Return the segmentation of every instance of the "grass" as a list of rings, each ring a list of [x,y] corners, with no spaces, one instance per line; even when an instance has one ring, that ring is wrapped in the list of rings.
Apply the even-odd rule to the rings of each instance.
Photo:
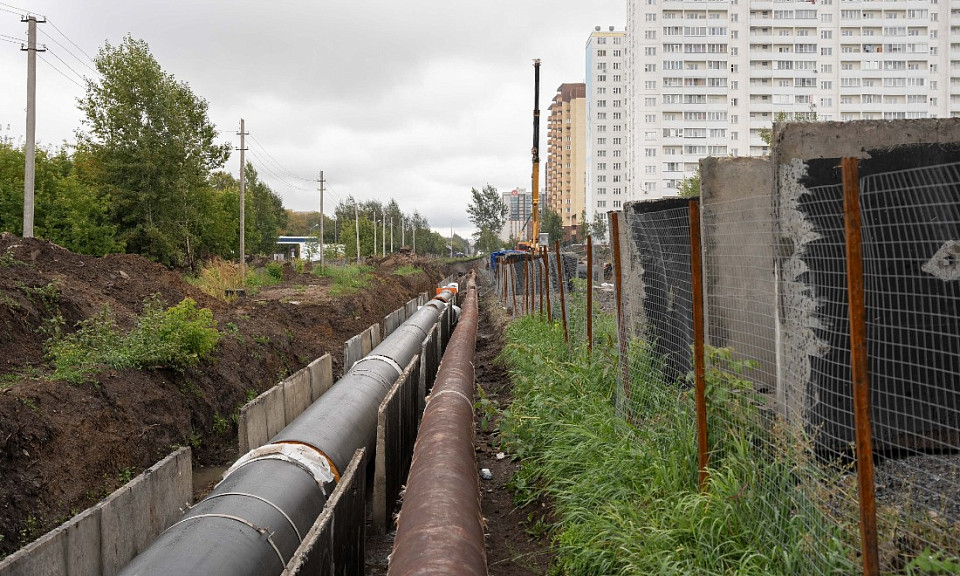
[[[182,368],[195,364],[216,349],[220,336],[210,309],[198,308],[195,301],[187,297],[175,306],[167,308],[156,296],[145,301],[143,312],[137,319],[137,327],[125,334],[121,333],[109,308],[105,308],[97,315],[78,324],[78,329],[71,334],[54,336],[46,342],[47,354],[55,367],[54,378],[77,383],[83,381],[89,374],[106,366],[117,369],[132,368]]]
[[[369,288],[372,278],[372,267],[361,265],[352,265],[348,266],[331,266],[317,267],[313,268],[313,273],[320,277],[331,279],[332,283],[329,293],[333,296],[338,296],[349,295],[355,293],[359,290]]]
[[[401,276],[408,276],[422,273],[424,269],[410,265],[404,265],[397,268],[393,273],[394,275]]]
[[[275,285],[282,282],[283,272],[283,264],[279,262],[269,262],[265,267],[252,269],[247,268],[245,278],[241,276],[240,266],[236,263],[216,258],[208,263],[197,276],[186,276],[185,280],[210,296],[224,300],[231,300],[234,296],[228,294],[228,290],[234,290],[240,288],[246,288],[250,293],[255,294],[263,287]]]
[[[601,333],[592,355],[578,348],[568,352],[559,327],[523,317],[509,326],[502,360],[507,363],[514,386],[514,403],[501,414],[500,428],[504,448],[523,462],[512,483],[519,503],[530,502],[542,493],[554,503],[557,523],[552,528],[556,573],[591,575],[624,574],[770,574],[855,573],[855,554],[846,541],[849,530],[825,515],[799,484],[791,458],[766,451],[748,429],[738,435],[718,435],[707,492],[698,489],[694,401],[690,391],[649,381],[632,383],[643,403],[636,407],[634,425],[618,417],[612,400],[616,387],[616,356],[607,334]],[[653,371],[658,363],[650,359],[646,364]]]

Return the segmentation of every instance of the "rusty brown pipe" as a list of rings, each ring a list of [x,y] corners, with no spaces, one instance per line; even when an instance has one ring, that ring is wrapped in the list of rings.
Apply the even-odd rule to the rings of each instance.
[[[474,360],[478,322],[477,294],[474,277],[470,275],[459,323],[450,340],[420,427],[397,526],[397,532],[388,570],[388,576],[441,575],[487,576],[487,571],[478,476],[474,446]]]

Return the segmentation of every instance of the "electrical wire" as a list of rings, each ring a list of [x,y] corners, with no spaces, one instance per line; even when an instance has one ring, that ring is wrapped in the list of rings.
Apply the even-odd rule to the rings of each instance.
[[[60,35],[75,47],[91,62],[95,62],[95,60],[75,42],[66,35],[55,23],[48,18],[47,21]]]
[[[250,139],[259,146],[261,151],[273,162],[275,169],[293,178],[307,182],[314,182],[316,181],[303,178],[293,173],[282,166],[266,149],[254,136],[250,135]]]
[[[81,81],[86,82],[86,78],[72,67],[60,57],[57,53],[52,51],[48,48],[44,53],[52,56],[62,63],[65,67],[78,77]]]
[[[82,85],[62,71],[43,56],[44,52],[40,52],[40,60],[47,64],[49,66],[55,71],[62,76],[67,80],[83,90],[86,87]]]
[[[99,72],[89,64],[78,56],[68,48],[61,43],[56,39],[42,30],[39,32],[46,37],[51,41],[61,48],[78,62],[95,74],[99,76]]]

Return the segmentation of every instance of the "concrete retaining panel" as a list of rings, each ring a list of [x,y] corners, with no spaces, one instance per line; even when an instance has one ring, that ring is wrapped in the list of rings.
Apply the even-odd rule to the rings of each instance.
[[[362,576],[364,572],[364,550],[366,507],[366,458],[364,449],[358,449],[354,455],[322,512],[280,576]]]
[[[306,410],[312,402],[311,393],[311,378],[309,368],[303,368],[284,380],[281,384],[283,388],[283,393],[285,417],[284,427],[290,423]]]
[[[420,297],[409,300],[405,305],[403,309],[404,310],[405,318],[409,318],[418,310],[420,303]]]
[[[418,417],[417,410],[419,403],[416,398],[419,388],[419,371],[420,356],[415,356],[409,363],[379,407],[372,503],[372,524],[381,534],[389,530],[392,524],[392,513],[409,469],[416,435]]]
[[[280,432],[286,425],[286,418],[284,396],[284,390],[281,383],[271,389],[263,395],[263,406],[266,416],[266,426],[268,438],[271,438]],[[256,448],[252,445],[251,448]]]
[[[400,319],[402,309],[398,309],[385,316],[383,323],[384,338],[388,337],[400,324],[402,322]]]
[[[251,450],[265,444],[270,437],[268,430],[266,414],[264,403],[264,393],[242,407],[239,414],[238,431],[239,453],[244,455]]]
[[[112,494],[102,502],[86,510],[17,552],[0,561],[0,576],[64,575],[69,576],[112,576],[155,539],[157,535],[175,522],[182,514],[192,495],[191,449],[185,446],[164,459]]]
[[[701,211],[705,305],[706,343],[716,348],[732,347],[737,359],[748,359],[756,362],[757,367],[749,372],[760,391],[775,390],[777,377],[776,356],[776,320],[777,298],[774,255],[776,245],[773,191],[773,165],[769,158],[706,158],[701,161]],[[786,395],[781,399],[786,404]]]
[[[332,358],[328,353],[307,365],[310,372],[311,386],[311,398],[314,402],[333,385],[334,381],[333,377]]]
[[[343,373],[341,376],[349,371],[353,364],[364,356],[362,340],[363,340],[363,332],[351,338],[344,343],[344,350]]]

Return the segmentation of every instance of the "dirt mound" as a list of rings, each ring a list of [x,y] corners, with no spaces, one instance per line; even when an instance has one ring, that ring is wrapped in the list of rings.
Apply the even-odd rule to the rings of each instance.
[[[343,342],[421,292],[430,291],[443,274],[428,261],[404,259],[390,264],[418,266],[423,273],[396,276],[393,265],[376,266],[367,289],[339,298],[329,296],[331,280],[285,267],[282,284],[262,289],[259,294],[227,302],[211,298],[184,280],[182,275],[135,255],[112,255],[100,258],[77,255],[51,243],[0,234],[0,558],[92,504],[179,445],[192,445],[196,461],[204,465],[220,465],[236,458],[236,412],[244,402],[326,352],[334,356],[334,374],[339,374]],[[209,359],[188,370],[107,370],[78,385],[50,379],[51,369],[44,357],[44,343],[58,326],[65,332],[109,306],[121,328],[131,328],[145,301],[154,294],[170,306],[187,297],[212,310],[222,336],[217,352]]]

